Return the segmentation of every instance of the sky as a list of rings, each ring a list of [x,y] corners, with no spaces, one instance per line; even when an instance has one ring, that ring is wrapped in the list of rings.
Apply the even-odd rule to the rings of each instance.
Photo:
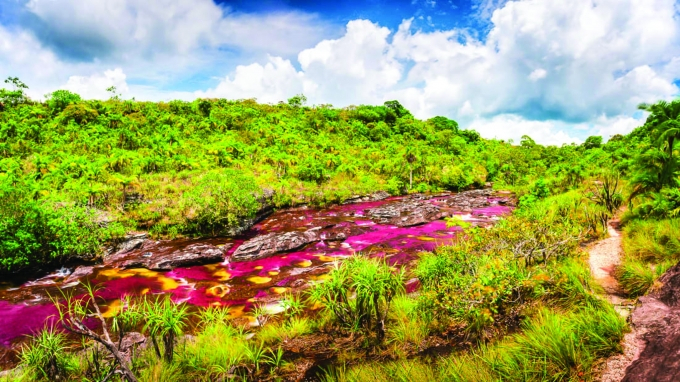
[[[0,0],[0,78],[18,77],[29,86],[28,95],[38,100],[57,89],[68,89],[88,99],[109,99],[108,87],[115,86],[124,99],[163,101],[203,98],[255,99],[268,104],[283,101],[297,94],[305,94],[309,105],[330,104],[338,107],[398,100],[419,119],[441,115],[457,120],[461,127],[475,129],[488,138],[519,140],[525,133],[541,144],[579,143],[592,134],[605,137],[627,133],[644,123],[645,114],[637,110],[637,104],[674,99],[680,91],[680,4],[677,0],[379,0],[354,1],[272,0],[97,0]]]

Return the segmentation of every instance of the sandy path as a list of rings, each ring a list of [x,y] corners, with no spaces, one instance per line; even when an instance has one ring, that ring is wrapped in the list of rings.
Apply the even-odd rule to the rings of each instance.
[[[620,264],[622,255],[621,236],[618,220],[613,220],[608,223],[608,238],[595,242],[589,249],[589,264],[595,281],[603,287],[605,293],[603,297],[612,303],[617,311],[624,317],[628,317],[634,305],[633,301],[622,297],[620,286],[613,273],[616,267]],[[623,341],[623,353],[609,358],[605,362],[600,381],[605,382],[620,382],[625,374],[625,369],[638,357],[644,346],[641,333],[631,327],[631,332],[626,334]]]

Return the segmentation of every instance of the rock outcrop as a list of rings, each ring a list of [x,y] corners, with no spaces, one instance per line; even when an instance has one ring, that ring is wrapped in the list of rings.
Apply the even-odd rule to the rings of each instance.
[[[344,225],[340,224],[328,227],[316,227],[303,231],[296,231],[280,233],[273,232],[265,235],[255,237],[241,244],[229,259],[234,262],[247,261],[269,257],[277,253],[292,251],[303,247],[308,244],[322,240],[331,241],[343,240],[350,236],[361,234],[366,231],[366,228],[348,224]]]
[[[455,209],[464,212],[471,212],[473,209],[486,207],[490,205],[489,198],[494,192],[490,189],[482,189],[480,190],[476,190],[466,191],[452,195],[446,198],[441,200],[440,205]],[[497,202],[502,205],[506,205],[508,201],[507,199],[499,199]]]
[[[223,261],[227,250],[232,246],[231,242],[223,245],[207,242],[184,243],[180,242],[156,242],[148,240],[144,244],[133,250],[125,251],[119,251],[106,257],[104,261],[104,265],[122,268],[146,268],[152,270],[170,270],[178,267],[214,263]]]
[[[659,280],[663,285],[660,289],[645,296],[639,298],[639,305],[632,313],[631,320],[636,329],[644,333],[642,337],[646,345],[638,357],[627,369],[623,381],[629,382],[646,381],[680,381],[680,263],[667,271]]]
[[[342,202],[342,204],[350,204],[363,202],[378,201],[386,199],[391,195],[384,191],[380,191],[375,193],[367,195],[356,195],[349,198]]]
[[[437,206],[424,200],[405,200],[398,203],[394,203],[367,210],[367,215],[380,224],[384,224],[395,225],[401,227],[411,226],[425,223],[442,218],[448,215]]]

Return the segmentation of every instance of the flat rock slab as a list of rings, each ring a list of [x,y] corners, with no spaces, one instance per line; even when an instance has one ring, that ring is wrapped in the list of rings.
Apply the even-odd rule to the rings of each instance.
[[[441,208],[427,201],[421,200],[407,200],[378,207],[367,210],[367,216],[378,223],[382,224],[386,224],[404,227],[427,223],[439,219],[448,215]]]
[[[274,232],[248,240],[239,246],[231,256],[230,261],[235,262],[247,261],[269,257],[277,253],[292,251],[303,247],[308,244],[322,240],[333,241],[344,240],[350,236],[357,235],[365,232],[368,228],[345,224],[339,224],[328,227],[316,227],[303,231],[281,232],[283,233]]]
[[[228,239],[205,239],[201,240],[187,240],[159,241],[145,240],[143,244],[138,246],[131,250],[125,250],[117,252],[105,257],[104,264],[108,266],[123,268],[146,268],[152,270],[169,270],[179,267],[215,263],[223,261],[228,250],[234,244]]]

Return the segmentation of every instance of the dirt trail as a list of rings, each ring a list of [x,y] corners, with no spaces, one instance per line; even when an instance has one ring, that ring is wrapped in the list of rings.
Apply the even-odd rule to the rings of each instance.
[[[604,290],[604,297],[613,304],[617,312],[624,317],[628,317],[634,305],[634,301],[624,298],[619,284],[614,275],[614,271],[621,261],[622,249],[622,240],[618,220],[613,220],[608,223],[608,238],[596,242],[589,247],[589,261],[591,272],[595,280]],[[601,382],[620,382],[623,378],[627,367],[638,357],[644,346],[641,333],[632,328],[631,332],[625,335],[623,343],[623,353],[609,358],[605,362],[601,378]]]

